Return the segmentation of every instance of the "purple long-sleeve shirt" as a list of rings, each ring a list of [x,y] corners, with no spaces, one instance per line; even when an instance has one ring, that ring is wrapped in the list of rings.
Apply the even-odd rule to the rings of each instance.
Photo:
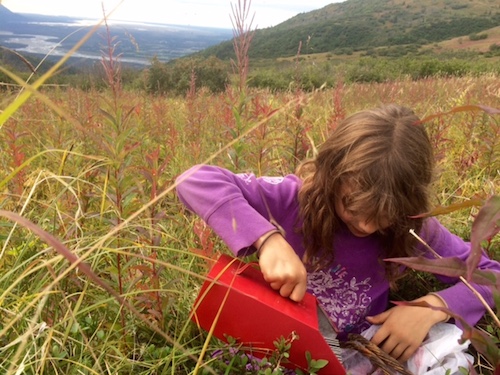
[[[297,194],[302,182],[296,175],[281,177],[257,177],[252,174],[236,174],[216,166],[196,165],[177,178],[177,194],[186,207],[200,216],[221,238],[236,256],[244,256],[254,251],[252,244],[264,234],[276,228],[269,220],[274,219],[285,232],[285,238],[301,258],[305,251],[302,235],[296,231],[299,221],[299,208]],[[380,260],[383,254],[382,246],[376,233],[366,237],[356,237],[346,227],[339,230],[334,239],[335,261],[332,267],[308,274],[308,291],[316,297],[337,327],[344,332],[360,332],[370,325],[364,318],[384,312],[388,308],[389,284],[385,276],[384,267]],[[437,276],[442,281],[452,285],[437,293],[447,304],[449,309],[463,318],[473,326],[485,313],[485,307],[464,284],[455,279]],[[465,261],[470,252],[470,244],[452,234],[433,217],[425,220],[420,236],[442,257],[457,257]],[[500,272],[500,264],[483,255],[478,268]],[[493,299],[491,290],[487,286],[473,285],[492,307]],[[421,246],[420,251],[426,252],[425,248]]]

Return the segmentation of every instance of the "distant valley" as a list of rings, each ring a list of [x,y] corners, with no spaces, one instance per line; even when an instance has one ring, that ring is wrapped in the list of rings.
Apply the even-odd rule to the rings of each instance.
[[[487,0],[480,2],[465,0],[345,0],[310,12],[298,14],[294,17],[273,27],[255,30],[248,56],[256,66],[274,67],[278,61],[288,61],[295,58],[299,53],[319,61],[342,60],[349,61],[364,56],[391,58],[410,56],[432,55],[444,58],[451,56],[466,58],[500,58],[500,4],[498,0]],[[112,46],[114,56],[119,56],[121,62],[142,68],[150,63],[155,56],[161,63],[193,54],[201,58],[214,56],[223,61],[227,62],[234,58],[233,31],[226,29],[158,24],[112,22],[109,26],[109,35],[105,26],[101,26],[74,55],[72,65],[95,63]],[[0,4],[0,56],[3,46],[23,54],[36,54],[38,59],[45,57],[55,59],[65,54],[87,34],[98,21],[13,13]]]
[[[228,40],[232,39],[232,30],[201,27],[157,24],[122,22],[112,21],[109,25],[109,37],[105,26],[101,26],[74,55],[73,60],[85,64],[101,58],[103,53],[107,53],[108,44],[115,48],[114,55],[119,57],[123,63],[139,66],[148,65],[154,57],[164,62],[194,53]],[[0,46],[14,50],[22,54],[34,54],[40,57],[47,56],[52,59],[65,55],[71,48],[87,34],[98,21],[60,17],[56,17],[28,14],[15,14],[0,4]]]

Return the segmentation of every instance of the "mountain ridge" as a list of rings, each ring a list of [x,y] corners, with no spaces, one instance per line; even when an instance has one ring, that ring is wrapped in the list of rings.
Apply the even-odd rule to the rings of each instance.
[[[462,0],[348,0],[341,3],[330,4],[320,9],[305,13],[301,13],[282,23],[273,27],[255,31],[251,49],[249,53],[252,58],[270,58],[287,57],[296,55],[301,44],[303,54],[330,52],[341,53],[345,50],[359,51],[385,46],[401,46],[410,44],[421,45],[435,43],[484,31],[500,25],[500,5],[491,0],[480,3]],[[222,59],[232,58],[232,43],[226,42],[202,51],[202,55],[214,55]]]
[[[27,19],[23,16],[18,14],[11,11],[0,3],[0,23],[4,23],[3,24],[12,22],[16,22]]]

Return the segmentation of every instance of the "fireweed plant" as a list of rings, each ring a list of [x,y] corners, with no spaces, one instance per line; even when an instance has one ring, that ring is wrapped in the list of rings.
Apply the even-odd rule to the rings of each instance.
[[[249,374],[280,374],[289,372],[285,367],[289,347],[301,337],[276,337],[276,351],[259,361],[232,338],[226,344],[197,329],[190,319],[191,308],[212,259],[226,249],[210,230],[183,210],[175,198],[173,182],[178,174],[196,163],[214,163],[236,170],[272,175],[292,173],[299,160],[314,154],[315,148],[346,114],[384,102],[403,103],[422,115],[434,145],[439,174],[434,187],[436,209],[427,215],[437,215],[454,232],[473,241],[475,250],[480,245],[498,260],[500,137],[499,120],[500,80],[494,76],[428,79],[416,81],[403,78],[393,82],[361,84],[338,83],[335,88],[306,93],[295,84],[286,92],[248,89],[244,71],[233,70],[235,84],[229,84],[225,92],[215,94],[195,87],[196,75],[185,97],[153,96],[140,91],[126,91],[121,84],[121,65],[111,27],[104,27],[102,68],[108,89],[83,91],[70,87],[44,87],[44,83],[63,66],[69,55],[61,59],[46,75],[34,76],[31,85],[0,65],[0,70],[20,85],[19,91],[11,87],[0,103],[0,308],[0,372],[7,374],[197,374],[241,374],[243,366]],[[430,270],[489,285],[498,292],[498,279],[475,270],[475,252],[464,265],[449,260],[391,259],[419,271],[408,276],[424,292],[433,287],[424,276]],[[493,311],[476,327],[465,327],[464,338],[470,338],[478,357],[474,368],[464,369],[464,373],[493,374],[499,367],[498,341],[500,337],[498,318]],[[245,24],[250,4],[240,2],[234,11],[243,10],[236,27],[249,31]],[[324,364],[310,350],[308,373],[315,374]],[[238,62],[247,58],[245,46]]]

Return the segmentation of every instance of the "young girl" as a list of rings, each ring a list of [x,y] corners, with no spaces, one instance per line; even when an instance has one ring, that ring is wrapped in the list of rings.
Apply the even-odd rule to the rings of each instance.
[[[185,172],[177,180],[178,196],[188,209],[198,214],[222,239],[238,258],[258,251],[260,268],[266,281],[283,296],[299,302],[307,290],[315,296],[340,330],[345,333],[362,331],[373,325],[381,326],[371,340],[397,360],[406,361],[418,348],[434,325],[449,318],[445,312],[428,308],[405,306],[388,307],[389,291],[403,271],[397,264],[382,261],[386,258],[422,255],[431,258],[436,257],[408,232],[413,228],[441,257],[457,257],[465,261],[470,251],[470,245],[448,231],[434,218],[414,218],[430,209],[428,190],[432,180],[433,160],[432,148],[427,135],[417,116],[409,109],[393,104],[376,109],[362,111],[349,117],[339,124],[321,147],[316,159],[303,162],[296,174],[283,177],[257,177],[250,173],[238,174],[214,166],[198,165]],[[446,307],[473,325],[484,315],[486,309],[467,287],[456,280],[438,276],[440,280],[452,284],[446,289],[420,297],[415,301],[425,301],[434,306]],[[500,264],[483,256],[478,268],[500,271]],[[487,287],[473,285],[492,307],[492,293]]]

